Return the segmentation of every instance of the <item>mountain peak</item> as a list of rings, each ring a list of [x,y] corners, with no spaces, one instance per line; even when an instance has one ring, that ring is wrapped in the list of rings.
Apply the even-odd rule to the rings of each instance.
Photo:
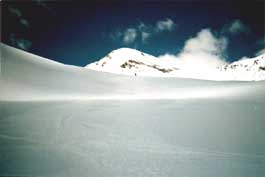
[[[109,72],[118,74],[131,75],[152,76],[162,76],[161,74],[166,72],[168,76],[168,73],[178,69],[174,67],[168,67],[163,64],[159,59],[153,56],[137,50],[136,49],[126,48],[119,48],[121,49],[114,50],[108,54],[108,55],[96,62],[90,64],[85,67],[87,68],[100,71]]]
[[[110,53],[124,52],[141,52],[135,49],[123,47],[121,48],[119,48],[112,51]]]
[[[120,58],[120,57],[124,59],[131,58],[138,58],[143,57],[147,55],[152,56],[150,55],[145,53],[137,50],[136,49],[128,48],[120,48],[115,50],[114,50],[109,53],[106,57],[114,57],[115,59]]]

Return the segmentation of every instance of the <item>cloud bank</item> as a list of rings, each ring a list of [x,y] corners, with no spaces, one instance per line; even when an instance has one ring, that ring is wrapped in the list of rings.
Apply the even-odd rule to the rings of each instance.
[[[225,64],[226,64],[226,62],[223,56],[224,56],[225,50],[227,46],[227,39],[224,37],[217,37],[212,33],[210,29],[203,29],[199,32],[198,32],[196,36],[191,38],[186,41],[184,46],[182,50],[179,54],[175,55],[166,54],[164,55],[159,56],[160,59],[165,60],[175,61],[177,66],[190,70],[194,70],[194,71],[203,69],[207,69],[207,70],[216,68]]]

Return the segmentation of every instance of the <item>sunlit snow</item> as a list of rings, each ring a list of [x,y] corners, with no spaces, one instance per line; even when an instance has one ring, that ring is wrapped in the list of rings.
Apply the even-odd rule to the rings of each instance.
[[[265,81],[216,81],[180,78],[176,77],[139,77],[132,74],[128,75],[91,70],[92,69],[65,65],[1,44],[0,110],[0,176],[80,176],[103,177],[230,177],[265,177]],[[153,58],[144,54],[152,59],[144,61],[152,66]]]

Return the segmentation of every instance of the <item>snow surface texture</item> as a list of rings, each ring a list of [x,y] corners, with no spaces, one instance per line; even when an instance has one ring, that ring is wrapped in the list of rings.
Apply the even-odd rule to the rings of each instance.
[[[265,81],[251,82],[229,81],[210,81],[190,79],[151,77],[134,77],[94,71],[89,69],[65,65],[1,44],[0,112],[0,176],[80,176],[103,177],[194,177],[265,177]]]
[[[246,58],[242,60],[216,68],[198,68],[192,66],[188,67],[184,60],[185,67],[183,67],[183,61],[175,59],[166,58],[157,58],[148,54],[138,51],[134,49],[126,48],[122,48],[113,51],[103,58],[96,62],[90,64],[85,67],[94,70],[120,74],[139,76],[167,77],[173,77],[192,78],[210,80],[239,80],[244,81],[261,80],[265,80],[265,54],[251,59]]]

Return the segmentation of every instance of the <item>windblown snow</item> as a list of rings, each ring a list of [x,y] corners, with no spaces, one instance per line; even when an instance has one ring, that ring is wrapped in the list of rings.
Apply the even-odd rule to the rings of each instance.
[[[240,80],[244,81],[261,80],[265,80],[265,54],[262,55],[255,58],[247,59],[247,58],[239,61],[216,68],[210,69],[200,68],[193,70],[194,66],[190,67],[182,67],[180,61],[176,60],[169,60],[161,59],[145,53],[138,51],[134,49],[126,48],[121,48],[111,52],[105,57],[96,62],[87,65],[86,68],[92,69],[94,70],[127,75],[136,76],[171,77],[193,78],[197,79],[214,80]]]
[[[65,65],[1,44],[0,106],[0,176],[72,176],[79,177],[83,176],[108,177],[152,177],[156,176],[171,177],[265,177],[265,81],[217,81],[193,79],[174,77],[160,77],[182,69],[171,64],[159,62],[156,58],[144,53],[129,49],[121,49],[123,58],[118,50],[113,52],[98,62],[91,65],[87,68]],[[254,59],[248,59],[236,62],[219,68],[220,72],[231,73],[230,79],[241,80],[257,80],[262,77],[263,67],[263,55]],[[236,71],[245,74],[243,79]],[[137,77],[146,75],[159,77]]]

